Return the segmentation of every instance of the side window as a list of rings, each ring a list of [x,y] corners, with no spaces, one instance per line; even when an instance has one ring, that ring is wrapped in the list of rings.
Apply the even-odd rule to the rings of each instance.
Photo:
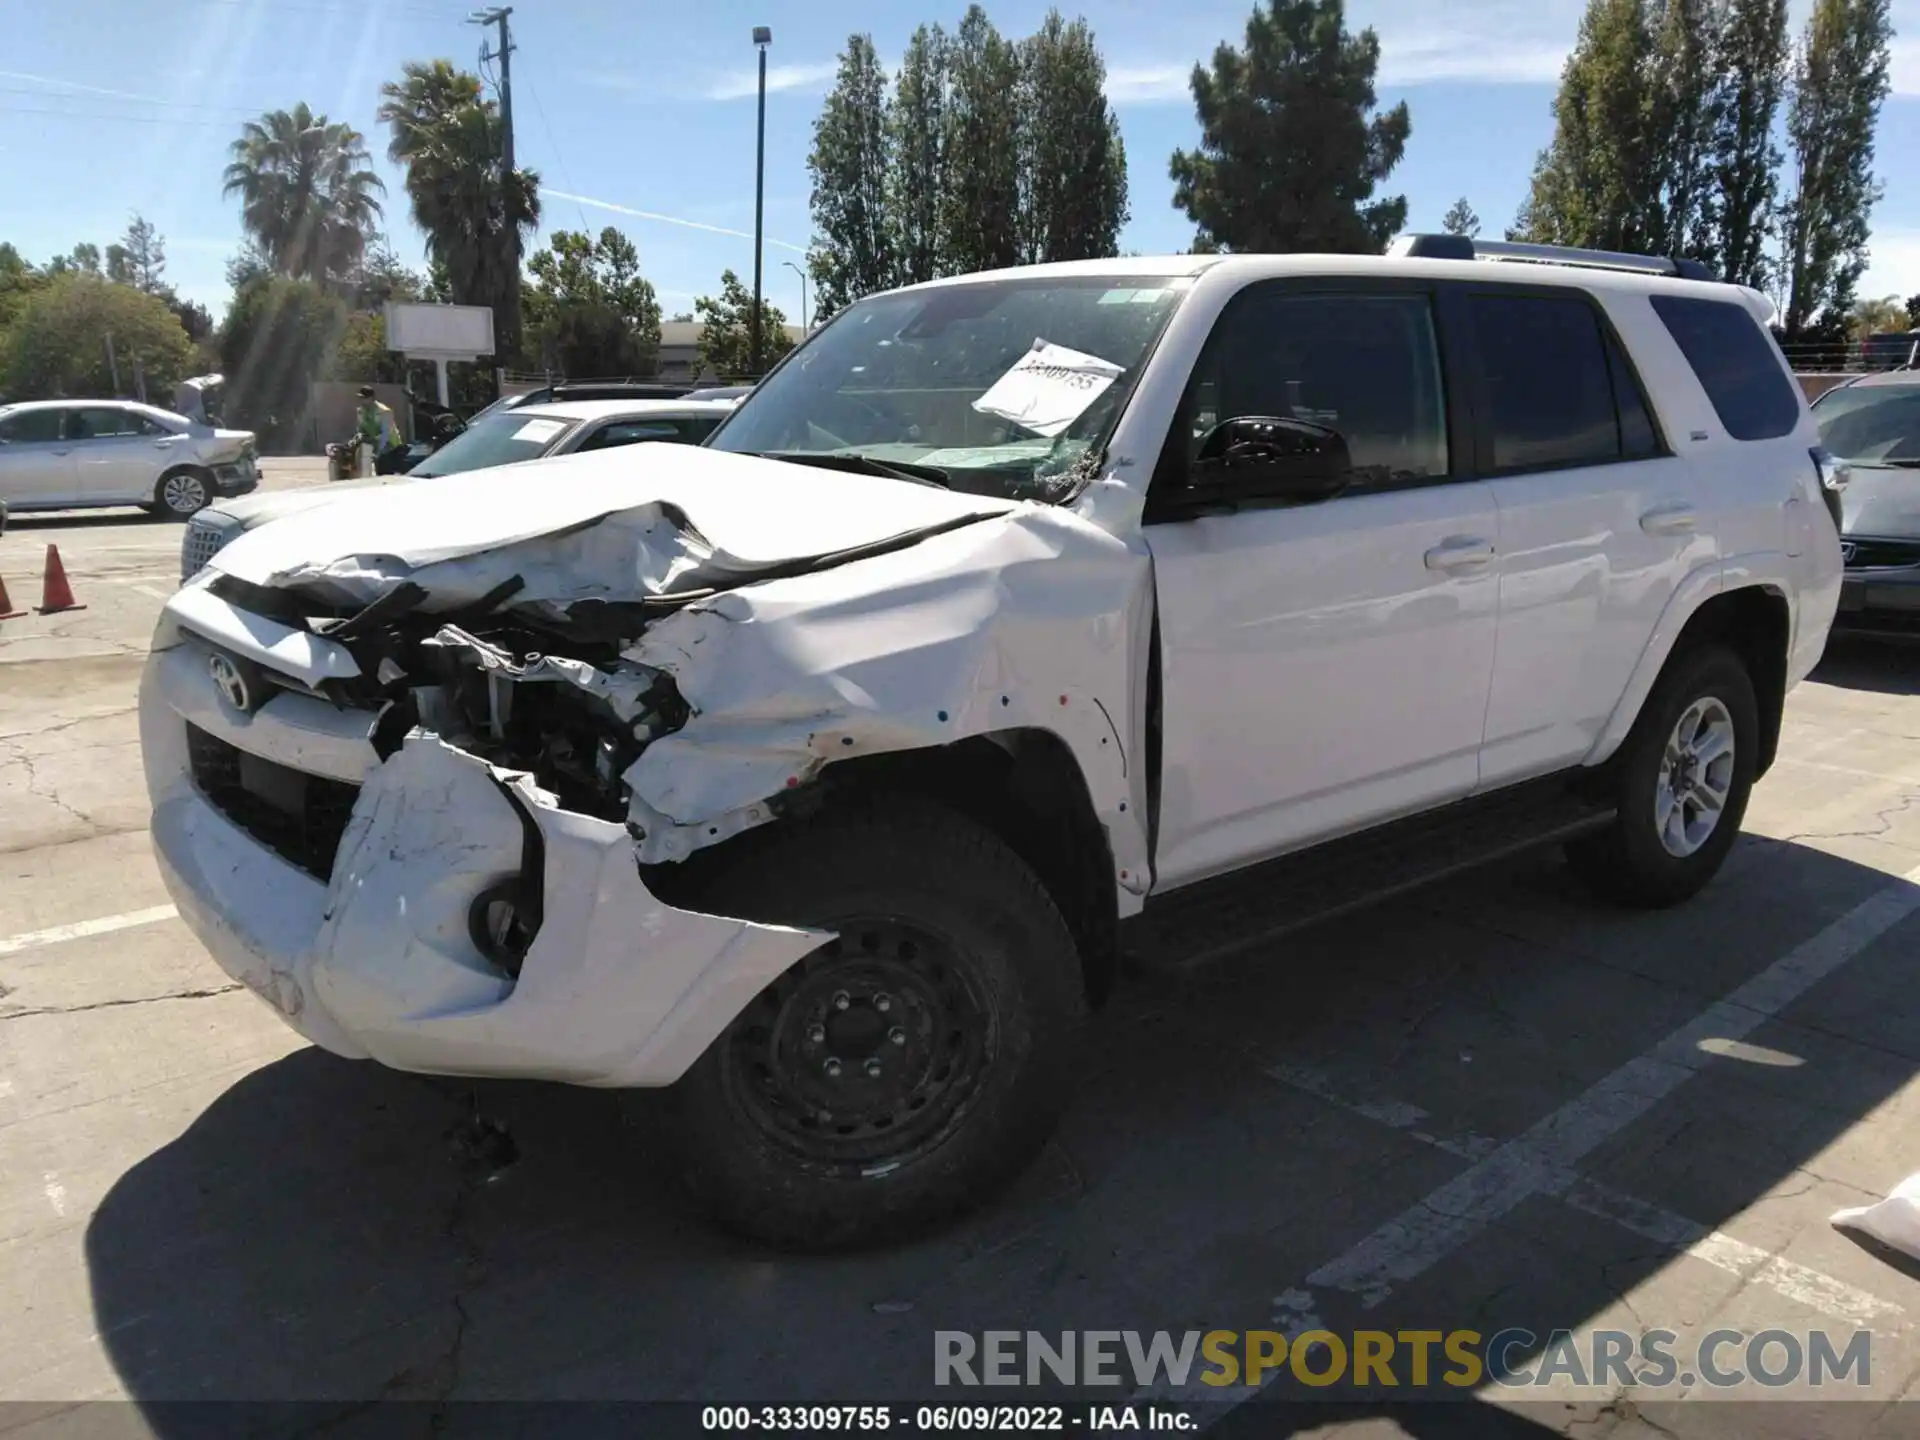
[[[62,412],[54,409],[28,411],[0,421],[0,441],[11,443],[51,443],[61,440]]]
[[[147,437],[162,438],[172,436],[176,433],[158,422],[148,417],[137,415],[133,417],[138,427],[137,433]]]
[[[581,444],[578,449],[583,452],[624,446],[647,441],[680,441],[681,435],[674,423],[668,421],[614,422],[604,426]]]
[[[1623,456],[1621,425],[1615,413],[1613,380],[1603,334],[1592,306],[1580,298],[1485,293],[1472,296],[1471,303],[1493,448],[1492,465],[1498,472],[1613,463]]]
[[[676,422],[681,433],[681,437],[686,443],[699,444],[717,427],[719,421],[714,418],[701,417]]]
[[[102,407],[91,407],[67,412],[67,438],[75,440],[117,439],[137,436],[143,433],[141,418],[125,410]]]
[[[1773,439],[1790,434],[1799,422],[1799,393],[1753,315],[1742,304],[1656,294],[1650,302],[1693,369],[1728,434],[1740,442]]]
[[[1437,338],[1430,299],[1422,294],[1279,293],[1246,296],[1225,313],[1188,388],[1184,423],[1189,461],[1210,431],[1224,421],[1249,417],[1293,418],[1328,426],[1344,437],[1354,468],[1356,490],[1441,476],[1449,472],[1445,398]]]
[[[1662,441],[1633,368],[1617,341],[1610,336],[1607,340],[1608,364],[1619,421],[1622,457],[1629,460],[1653,458],[1665,453]]]

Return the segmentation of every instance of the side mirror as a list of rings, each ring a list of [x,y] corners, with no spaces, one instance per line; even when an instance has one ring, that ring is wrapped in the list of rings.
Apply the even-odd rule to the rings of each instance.
[[[1331,427],[1292,418],[1250,416],[1227,419],[1207,433],[1190,468],[1192,489],[1200,495],[1212,492],[1251,493],[1302,501],[1330,498],[1352,482],[1352,464],[1345,438]]]

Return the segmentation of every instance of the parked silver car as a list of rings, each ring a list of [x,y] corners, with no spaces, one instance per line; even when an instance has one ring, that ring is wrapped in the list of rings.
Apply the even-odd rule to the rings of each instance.
[[[1842,557],[1846,566],[1836,628],[1893,635],[1920,636],[1920,369],[1868,374],[1822,395],[1812,409],[1825,447],[1849,467],[1852,479],[1843,494]]]
[[[154,407],[129,401],[63,400],[0,405],[0,497],[15,514],[38,510],[137,505],[184,520],[217,497],[243,494],[259,484],[254,433],[223,429]]]

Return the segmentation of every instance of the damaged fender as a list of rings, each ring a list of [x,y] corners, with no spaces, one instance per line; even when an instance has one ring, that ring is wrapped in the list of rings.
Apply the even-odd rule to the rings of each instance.
[[[621,826],[563,810],[525,775],[498,769],[423,732],[414,732],[390,759],[370,771],[339,850],[311,960],[312,998],[377,1061],[409,1071],[537,1078],[600,1086],[664,1085],[677,1079],[763,986],[832,936],[675,909],[654,898],[638,877],[630,840]],[[479,952],[469,921],[474,899],[491,881],[515,876],[523,858],[523,815],[538,827],[545,859],[539,884],[544,918],[514,978]]]
[[[1058,734],[1074,754],[1111,845],[1123,914],[1136,909],[1150,882],[1145,824],[1148,787],[1131,718],[1143,715],[1152,583],[1148,557],[1069,512],[1031,505],[899,551],[828,571],[726,591],[656,622],[622,659],[671,676],[692,715],[678,731],[653,741],[624,774],[641,862],[673,860],[772,818],[777,797],[814,779],[834,763],[863,755],[942,746],[965,738],[1030,727]]]

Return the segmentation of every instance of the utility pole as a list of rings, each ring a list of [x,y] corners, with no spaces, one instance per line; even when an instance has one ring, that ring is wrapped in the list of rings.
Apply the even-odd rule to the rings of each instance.
[[[483,45],[481,61],[498,60],[502,134],[503,188],[511,186],[516,169],[511,88],[511,55],[514,49],[511,39],[509,21],[513,6],[498,6],[474,12],[469,15],[469,23],[498,26],[498,46],[490,55]],[[496,344],[500,353],[495,356],[496,370],[518,346],[520,337],[520,307],[521,239],[517,224],[510,224],[508,239],[511,281],[501,299],[504,312],[497,327]]]
[[[751,318],[751,376],[756,382],[763,374],[763,317],[762,284],[764,168],[764,152],[767,50],[771,42],[771,28],[760,26],[753,29],[753,41],[758,51],[758,119],[756,153],[756,205],[755,209],[753,310]]]

